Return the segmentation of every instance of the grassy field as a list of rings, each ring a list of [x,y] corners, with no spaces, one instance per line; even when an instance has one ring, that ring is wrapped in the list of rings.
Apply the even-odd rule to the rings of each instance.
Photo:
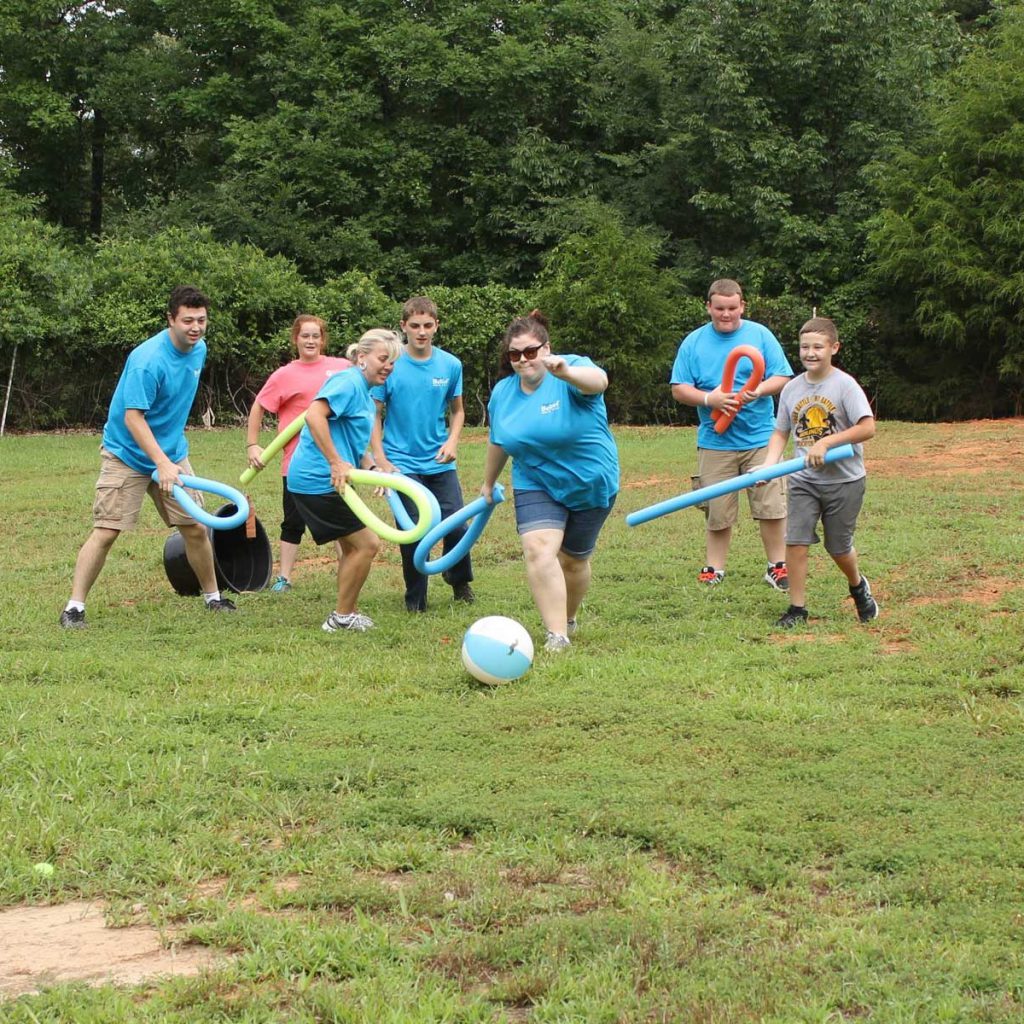
[[[163,530],[149,505],[139,530],[118,543],[88,605],[89,630],[66,634],[57,627],[77,549],[88,529],[99,439],[85,435],[13,437],[0,440],[0,501],[5,558],[0,591],[0,907],[102,899],[113,924],[139,917],[226,955],[215,971],[126,990],[65,985],[0,1005],[3,1022],[90,1021],[970,1022],[1024,1019],[1024,708],[1022,670],[1024,422],[1008,421],[934,426],[884,423],[868,449],[869,487],[857,545],[883,612],[875,624],[859,626],[841,576],[819,552],[811,557],[810,629],[781,634],[771,626],[787,602],[761,582],[765,559],[749,518],[740,524],[724,586],[698,588],[704,520],[692,509],[631,530],[624,514],[682,491],[696,462],[692,429],[618,430],[625,485],[595,557],[595,581],[574,649],[559,657],[541,653],[525,679],[493,690],[473,682],[459,664],[461,634],[475,617],[506,613],[543,635],[526,588],[510,507],[499,508],[475,549],[477,606],[453,606],[438,579],[425,617],[404,613],[398,552],[386,548],[361,601],[379,627],[366,635],[326,635],[319,628],[334,600],[332,563],[305,541],[294,592],[241,594],[237,616],[211,615],[171,590],[162,567]],[[192,463],[203,476],[234,481],[243,466],[241,431],[192,434]],[[276,542],[279,478],[270,470],[252,487],[259,516]],[[471,431],[460,455],[461,478],[469,496],[479,487],[485,435]],[[41,860],[57,868],[49,880],[31,870]]]

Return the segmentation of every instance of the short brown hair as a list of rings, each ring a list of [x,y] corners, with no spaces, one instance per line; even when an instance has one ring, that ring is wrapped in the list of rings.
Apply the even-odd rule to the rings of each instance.
[[[817,333],[826,336],[832,344],[839,344],[838,332],[834,321],[826,317],[814,317],[804,323],[798,332],[798,336],[811,333]]]
[[[174,288],[170,294],[168,302],[168,314],[173,321],[181,308],[209,309],[209,301],[206,295],[193,285],[179,285]]]
[[[709,287],[707,295],[707,299],[709,302],[714,295],[731,296],[739,296],[742,300],[743,294],[742,287],[736,280],[724,278],[715,280]]]
[[[418,295],[410,298],[404,303],[402,313],[402,322],[406,321],[412,316],[416,314],[425,314],[431,316],[436,322],[438,319],[438,311],[435,303],[428,297],[424,295]]]

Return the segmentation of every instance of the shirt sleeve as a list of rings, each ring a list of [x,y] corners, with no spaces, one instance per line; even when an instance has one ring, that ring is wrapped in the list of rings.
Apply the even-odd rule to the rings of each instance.
[[[778,376],[793,376],[793,370],[780,343],[773,333],[765,327],[762,339],[762,345],[765,356],[765,377]]]
[[[280,369],[272,373],[256,396],[256,401],[267,411],[273,414],[277,414],[283,402],[283,397],[280,385],[281,376]]]
[[[696,385],[690,366],[685,341],[680,344],[673,364],[670,381],[670,384],[684,384],[694,386]]]
[[[158,379],[149,367],[141,366],[137,367],[133,366],[128,371],[126,375],[124,393],[124,400],[125,408],[147,411],[151,408],[155,400],[159,384]]]
[[[864,391],[857,381],[851,376],[847,380],[842,399],[844,408],[850,425],[854,425],[866,417],[873,417],[874,413]]]

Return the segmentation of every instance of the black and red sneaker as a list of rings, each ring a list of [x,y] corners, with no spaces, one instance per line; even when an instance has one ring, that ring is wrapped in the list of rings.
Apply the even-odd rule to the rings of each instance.
[[[712,586],[717,585],[723,582],[725,577],[725,571],[716,569],[712,566],[708,565],[703,567],[698,576],[698,581],[705,585]]]
[[[765,582],[777,590],[785,592],[789,590],[788,570],[785,562],[781,561],[774,563],[769,563],[764,578]]]

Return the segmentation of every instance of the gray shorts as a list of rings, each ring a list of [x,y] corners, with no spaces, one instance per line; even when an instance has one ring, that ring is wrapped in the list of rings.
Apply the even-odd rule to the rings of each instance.
[[[831,556],[843,556],[851,551],[858,516],[862,506],[866,487],[866,476],[857,480],[835,483],[821,483],[794,478],[790,478],[788,490],[788,513],[786,539],[787,545],[804,546],[820,543],[815,529],[820,520],[823,528],[825,548]]]

